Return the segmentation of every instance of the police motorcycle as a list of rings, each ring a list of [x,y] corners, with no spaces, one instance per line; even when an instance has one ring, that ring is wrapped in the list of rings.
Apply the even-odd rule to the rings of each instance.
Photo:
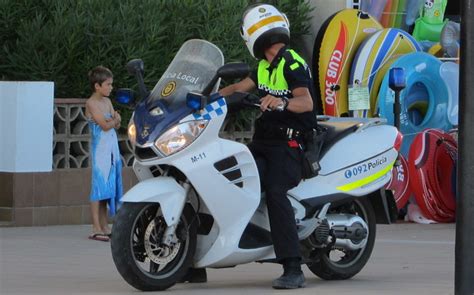
[[[244,78],[248,73],[248,66],[236,63],[224,64],[223,54],[217,46],[205,40],[190,40],[184,43],[165,72],[149,94],[143,83],[143,62],[135,59],[127,64],[128,71],[137,76],[142,99],[136,105],[128,127],[129,138],[134,147],[135,158],[133,168],[139,182],[124,195],[112,229],[111,249],[114,262],[119,273],[132,286],[142,291],[165,290],[181,280],[190,268],[226,268],[250,262],[275,262],[264,192],[262,193],[256,164],[246,145],[219,137],[219,132],[229,110],[238,103],[245,104],[241,96],[225,98],[216,93],[220,79]],[[317,276],[329,280],[348,279],[360,272],[370,257],[374,245],[377,223],[391,223],[396,217],[394,197],[382,188],[388,181],[401,144],[401,136],[395,128],[387,125],[380,119],[349,119],[322,117],[319,121],[324,140],[320,146],[318,163],[320,167],[318,175],[301,181],[299,185],[289,191],[288,196],[294,209],[304,264]],[[128,102],[132,99],[130,91],[124,90],[117,93],[118,102]]]

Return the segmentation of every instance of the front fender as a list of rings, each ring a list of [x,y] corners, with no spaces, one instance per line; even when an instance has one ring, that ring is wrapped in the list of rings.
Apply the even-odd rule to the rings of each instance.
[[[176,225],[178,223],[186,196],[186,192],[184,188],[176,182],[175,178],[169,177],[157,177],[155,178],[151,178],[140,182],[129,190],[121,199],[122,202],[134,202],[132,203],[145,202],[158,203],[160,204],[163,216],[168,226]]]

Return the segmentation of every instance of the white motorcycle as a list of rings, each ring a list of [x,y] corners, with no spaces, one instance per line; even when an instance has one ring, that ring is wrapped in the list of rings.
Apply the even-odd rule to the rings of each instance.
[[[204,40],[190,40],[184,43],[167,69],[152,91],[148,93],[143,83],[143,63],[139,60],[130,61],[127,69],[138,77],[140,91],[144,98],[137,104],[128,128],[129,135],[136,156],[133,167],[139,182],[124,195],[113,227],[111,243],[112,256],[119,273],[132,286],[143,291],[167,289],[182,279],[189,268],[223,268],[251,262],[275,262],[265,198],[261,191],[259,175],[255,162],[246,145],[218,137],[229,108],[235,104],[231,99],[209,94],[218,89],[220,79],[243,78],[248,72],[248,67],[238,64],[223,65],[225,59],[218,47]],[[388,181],[401,144],[401,137],[396,128],[387,125],[380,119],[362,119],[321,117],[318,124],[324,132],[319,157],[320,172],[317,176],[302,181],[287,193],[294,210],[303,257],[303,261],[315,275],[328,280],[347,279],[357,274],[368,261],[374,245],[377,223],[391,223],[396,217],[394,198],[382,188]],[[130,100],[130,92],[120,90],[116,100],[123,102]]]

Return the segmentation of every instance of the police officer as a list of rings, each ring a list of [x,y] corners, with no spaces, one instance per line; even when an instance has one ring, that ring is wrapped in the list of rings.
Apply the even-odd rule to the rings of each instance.
[[[261,3],[249,7],[244,13],[241,30],[241,34],[252,56],[259,60],[258,69],[248,77],[238,83],[230,85],[220,90],[220,94],[226,96],[236,91],[249,92],[257,88],[260,98],[262,116],[256,120],[254,138],[249,148],[255,158],[266,197],[271,229],[272,238],[277,259],[283,265],[284,273],[272,282],[275,289],[290,289],[304,287],[304,278],[301,268],[301,256],[294,213],[286,192],[297,185],[302,178],[302,169],[303,153],[302,149],[304,135],[316,126],[316,113],[313,109],[312,84],[309,68],[304,60],[293,50],[287,47],[290,40],[289,22],[286,16],[273,6]]]

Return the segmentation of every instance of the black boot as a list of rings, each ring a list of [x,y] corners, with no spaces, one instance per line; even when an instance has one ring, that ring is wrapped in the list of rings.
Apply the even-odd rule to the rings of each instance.
[[[203,283],[207,282],[207,273],[205,268],[200,268],[198,269],[194,268],[190,268],[182,280],[179,281],[179,283],[189,282],[190,283]]]
[[[300,258],[288,258],[284,260],[283,265],[284,271],[283,275],[273,281],[272,287],[276,289],[290,289],[303,288],[305,285],[305,279],[301,267],[300,262]]]

